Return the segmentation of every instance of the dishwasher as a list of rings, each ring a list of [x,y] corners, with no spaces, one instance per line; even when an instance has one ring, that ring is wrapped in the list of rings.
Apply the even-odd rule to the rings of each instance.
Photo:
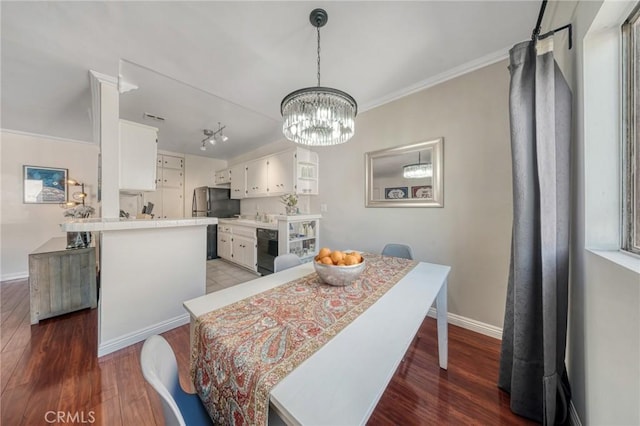
[[[278,257],[278,231],[276,230],[261,228],[257,228],[257,258],[258,272],[263,275],[273,274],[274,270],[274,260],[277,255]]]

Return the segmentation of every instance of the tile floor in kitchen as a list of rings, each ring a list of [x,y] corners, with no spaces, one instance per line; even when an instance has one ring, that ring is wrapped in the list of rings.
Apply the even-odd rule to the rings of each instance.
[[[242,283],[259,277],[259,275],[241,267],[237,266],[230,262],[220,259],[215,259],[207,261],[207,277],[206,294],[210,293]]]

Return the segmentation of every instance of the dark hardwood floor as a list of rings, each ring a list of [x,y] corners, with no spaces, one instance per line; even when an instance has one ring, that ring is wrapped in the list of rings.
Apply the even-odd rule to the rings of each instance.
[[[143,378],[139,366],[140,343],[97,360],[97,310],[85,310],[42,321],[33,327],[29,323],[29,291],[26,279],[0,283],[1,314],[0,333],[1,425],[20,425],[72,424],[119,425],[163,425],[160,400]],[[515,425],[534,424],[511,413],[508,407],[508,396],[496,387],[500,341],[454,326],[449,326],[449,368],[446,372],[438,367],[435,319],[427,318],[369,421],[370,425],[499,425]],[[189,389],[188,367],[189,363],[189,329],[186,325],[163,334],[176,352],[183,388]]]

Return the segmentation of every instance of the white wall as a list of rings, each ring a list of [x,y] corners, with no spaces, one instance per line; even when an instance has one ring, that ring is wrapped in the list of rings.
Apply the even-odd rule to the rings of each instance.
[[[28,276],[28,254],[51,238],[65,235],[57,225],[65,221],[64,210],[58,204],[23,204],[23,165],[30,165],[68,169],[68,176],[85,183],[85,190],[89,195],[85,203],[96,208],[97,170],[99,148],[95,144],[67,141],[39,136],[16,133],[4,130],[0,133],[1,139],[1,186],[2,190],[0,228],[1,247],[0,268],[0,280],[20,278]]]
[[[215,172],[227,168],[227,162],[223,160],[185,154],[184,156],[185,160],[184,200],[184,217],[191,217],[192,213],[192,198],[194,188],[205,186],[215,186]]]
[[[508,94],[509,76],[506,61],[497,63],[363,113],[356,118],[356,135],[346,144],[318,149],[320,164],[320,195],[311,199],[311,211],[320,211],[320,204],[327,204],[321,223],[322,244],[334,248],[354,248],[379,253],[386,242],[410,243],[418,260],[450,265],[452,269],[449,282],[449,309],[452,313],[502,328],[508,275],[512,214],[511,171],[508,113]],[[432,139],[444,136],[444,208],[364,208],[364,152]]]
[[[572,400],[582,424],[632,425],[640,422],[640,274],[601,256],[588,251],[586,247],[605,249],[619,247],[619,202],[616,188],[620,187],[617,154],[619,147],[619,105],[615,99],[619,88],[619,26],[636,2],[582,1],[572,16],[568,15],[561,19],[573,22],[575,50],[562,52],[560,57],[562,69],[575,70],[574,101],[575,108],[572,183],[573,199],[571,257],[570,303],[567,366],[572,389]]]
[[[418,259],[452,266],[449,284],[449,312],[502,328],[508,273],[512,217],[511,166],[508,113],[508,93],[509,75],[506,62],[502,61],[359,115],[356,122],[356,136],[344,145],[313,149],[320,155],[319,196],[300,197],[301,210],[322,214],[320,245],[335,248],[354,248],[379,253],[386,242],[402,242],[411,244]],[[364,152],[431,139],[444,136],[444,208],[364,208]],[[271,212],[275,209],[285,210],[276,197],[242,200],[242,214],[255,215],[256,209]],[[281,140],[229,161],[234,164],[293,147],[292,142]],[[321,212],[321,204],[326,204],[328,212]]]

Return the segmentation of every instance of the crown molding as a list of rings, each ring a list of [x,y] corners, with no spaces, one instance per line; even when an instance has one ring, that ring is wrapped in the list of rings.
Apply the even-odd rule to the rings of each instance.
[[[17,130],[12,129],[0,128],[0,132],[14,134],[22,136],[33,137],[44,139],[47,139],[55,141],[75,143],[88,144],[95,144],[94,142],[88,141],[79,140],[67,138],[48,135],[41,134],[23,131]]]
[[[484,67],[508,58],[508,53],[510,48],[507,47],[486,55],[475,60],[463,64],[412,85],[380,98],[374,100],[361,106],[360,110],[363,112],[383,105],[445,82]]]

